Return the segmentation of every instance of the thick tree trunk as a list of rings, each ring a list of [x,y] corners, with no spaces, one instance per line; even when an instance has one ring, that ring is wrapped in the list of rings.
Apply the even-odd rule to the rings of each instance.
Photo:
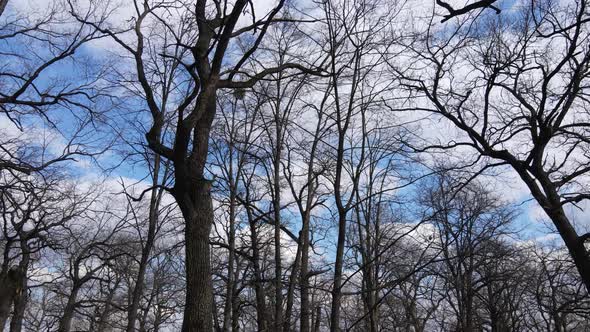
[[[584,238],[579,236],[564,211],[559,194],[554,184],[541,169],[536,176],[536,181],[530,177],[528,171],[521,169],[517,169],[520,176],[530,189],[534,197],[552,221],[561,237],[562,238],[588,292],[590,293],[590,258],[584,244]],[[543,189],[544,195],[537,187],[537,180]]]
[[[565,214],[562,207],[557,208],[545,208],[546,212],[552,220],[565,243],[568,250],[585,285],[588,292],[590,292],[590,258],[584,245],[584,241],[578,235]]]
[[[20,272],[17,268],[8,269],[8,270],[0,275],[0,331],[3,331],[11,311],[12,304],[19,291],[19,283],[22,278]]]
[[[373,281],[372,271],[373,267],[372,264],[368,264],[367,270],[368,272],[368,276],[366,282],[366,293],[367,291],[366,299],[366,303],[368,314],[368,330],[371,332],[378,332],[378,314],[376,302],[375,285]]]
[[[14,309],[13,314],[11,320],[10,328],[10,332],[22,332],[24,316],[28,298],[27,295],[27,290],[26,281],[22,282],[25,284],[20,293],[15,299],[14,304]]]
[[[185,265],[187,284],[184,318],[182,328],[183,332],[208,332],[213,330],[212,315],[212,304],[213,300],[210,255],[209,236],[213,220],[213,210],[210,190],[211,182],[203,179],[188,181],[187,177],[180,177],[176,176],[177,185],[174,192],[185,221],[185,241],[186,261]],[[192,187],[181,193],[177,188],[185,188],[177,183],[183,183]]]
[[[23,325],[24,315],[28,298],[28,283],[27,272],[30,260],[29,248],[26,242],[21,242],[21,248],[23,252],[23,256],[18,268],[19,272],[18,277],[21,278],[17,281],[16,288],[16,293],[14,299],[14,305],[13,314],[11,318],[10,332],[21,332]]]
[[[361,255],[362,287],[362,298],[367,314],[365,320],[365,330],[372,332],[377,332],[378,319],[377,314],[375,287],[376,283],[374,278],[375,274],[374,258],[373,251],[373,244],[371,240],[371,236],[372,230],[370,226],[372,216],[371,209],[372,200],[368,200],[367,212],[362,214],[360,205],[355,208],[357,224],[357,234],[359,241],[359,250]]]
[[[191,129],[181,125],[177,130],[177,139],[175,143],[174,160],[175,182],[172,193],[182,213],[185,224],[185,250],[186,296],[184,317],[182,327],[182,332],[213,332],[213,292],[210,253],[209,236],[214,219],[211,192],[212,181],[205,179],[204,174],[208,151],[208,144],[211,125],[216,111],[216,96],[214,92],[207,96],[202,96],[205,106],[197,104],[197,108],[205,107],[205,113],[198,121],[191,133]],[[190,155],[186,155],[192,135],[193,140]]]

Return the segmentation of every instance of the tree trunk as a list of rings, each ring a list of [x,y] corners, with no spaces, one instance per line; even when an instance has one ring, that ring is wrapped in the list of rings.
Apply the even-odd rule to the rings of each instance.
[[[182,328],[182,332],[208,332],[213,330],[212,317],[212,300],[213,302],[210,256],[209,236],[213,219],[213,210],[210,189],[211,185],[209,181],[202,179],[191,181],[193,188],[189,193],[188,189],[183,193],[177,190],[178,183],[186,183],[187,177],[176,176],[177,185],[174,192],[185,221],[186,280],[187,284],[184,318]]]
[[[23,324],[25,310],[27,302],[28,294],[27,295],[28,285],[27,272],[30,259],[29,249],[26,242],[21,242],[21,247],[23,252],[23,256],[18,268],[19,272],[18,278],[21,278],[17,281],[16,288],[16,293],[14,299],[14,305],[13,314],[11,318],[10,332],[21,332]]]
[[[239,299],[238,283],[235,281],[239,280],[240,268],[240,261],[236,259],[236,268],[234,274],[234,281],[232,289],[232,303],[231,307],[232,313],[232,319],[231,324],[233,332],[238,332],[239,330],[240,306]]]
[[[26,280],[22,282],[24,284],[20,292],[15,299],[14,304],[14,311],[11,320],[10,328],[10,332],[20,332],[22,331],[24,316],[25,311],[27,302],[27,291]]]
[[[336,68],[336,44],[331,25],[328,25],[330,33],[330,56],[332,60],[331,67],[332,85],[336,110],[336,124],[338,132],[338,143],[336,151],[336,158],[334,188],[334,194],[338,215],[338,231],[336,257],[333,280],[332,297],[330,320],[330,332],[339,332],[341,297],[342,276],[344,261],[344,249],[346,238],[346,218],[348,210],[349,202],[345,205],[341,186],[344,169],[345,140],[347,130],[351,120],[352,108],[350,103],[345,115],[340,106],[340,100],[338,78],[338,71]],[[353,79],[352,86],[355,86],[356,75],[353,75]],[[349,98],[353,98],[352,94]]]
[[[319,306],[316,307],[316,312],[314,326],[314,331],[312,332],[320,332],[321,314],[321,307]]]
[[[275,293],[275,329],[274,327],[275,332],[281,332],[283,327],[283,317],[282,308],[283,304],[282,285],[282,270],[281,247],[281,228],[281,205],[280,165],[282,138],[282,128],[278,113],[279,109],[278,107],[275,115],[276,129],[275,148],[273,162],[273,193],[274,227],[274,247],[275,269],[275,277],[274,281]]]
[[[552,221],[565,244],[583,281],[588,292],[590,293],[590,258],[584,244],[584,239],[579,236],[566,215],[562,205],[560,196],[552,181],[543,174],[541,169],[541,174],[536,174],[538,182],[541,186],[545,195],[539,191],[536,181],[531,179],[526,170],[517,169],[518,173],[522,179],[529,188],[534,197]]]
[[[565,214],[561,206],[557,208],[552,209],[548,208],[544,208],[546,212],[552,220],[565,243],[568,250],[572,258],[588,292],[590,292],[590,258],[584,244],[584,242],[578,235]]]
[[[310,244],[309,229],[309,225],[311,214],[311,204],[307,203],[307,208],[304,215],[302,229],[300,237],[301,247],[302,245],[301,254],[300,283],[301,308],[300,323],[300,332],[310,332],[310,321],[311,311],[309,297],[309,248]],[[313,187],[310,182],[308,186]],[[307,194],[311,196],[311,193]],[[310,202],[309,198],[307,202]]]
[[[313,318],[312,310],[310,301],[309,272],[310,227],[311,215],[313,205],[313,201],[316,191],[315,185],[314,170],[316,152],[319,140],[322,123],[322,116],[320,112],[318,119],[310,154],[307,173],[307,194],[305,208],[300,206],[302,217],[302,228],[300,237],[301,249],[300,286],[301,307],[300,322],[300,332],[310,332],[311,327],[310,325]]]
[[[3,331],[11,311],[11,307],[14,300],[20,290],[19,287],[19,283],[22,278],[21,274],[19,269],[14,268],[8,270],[0,275],[0,331]]]
[[[7,5],[8,1],[9,0],[0,0],[0,17],[1,17]]]
[[[113,300],[116,291],[121,280],[117,279],[115,283],[111,289],[109,289],[109,292],[106,299],[105,300],[105,306],[99,318],[96,331],[99,332],[103,332],[107,331],[107,326],[109,322],[108,318],[111,312],[111,303]]]
[[[205,168],[208,152],[208,144],[211,125],[216,111],[216,96],[213,92],[207,96],[202,96],[204,105],[197,104],[197,108],[205,107],[205,113],[198,121],[191,135],[191,128],[183,127],[182,123],[177,130],[177,139],[175,143],[174,158],[175,183],[172,192],[184,218],[185,226],[185,250],[186,296],[184,317],[182,327],[182,332],[213,332],[213,292],[210,253],[209,236],[214,219],[211,192],[212,181],[205,179]],[[186,155],[192,135],[193,140],[190,155]]]
[[[339,211],[338,226],[338,235],[336,257],[332,291],[332,299],[330,323],[330,332],[339,332],[340,330],[339,324],[340,320],[340,313],[342,277],[344,258],[344,249],[346,233],[346,212],[342,211]]]
[[[71,291],[66,305],[62,316],[59,322],[58,332],[69,332],[71,328],[71,323],[74,316],[75,309],[76,307],[77,297],[80,287],[75,281]]]
[[[235,254],[235,215],[236,193],[233,176],[233,153],[232,155],[233,146],[230,146],[229,175],[229,187],[230,191],[229,204],[229,230],[228,239],[229,251],[227,275],[228,280],[226,290],[226,297],[224,306],[223,321],[223,332],[229,332],[231,327],[234,299],[235,283],[234,276]]]
[[[361,213],[361,207],[359,204],[354,210],[356,215],[357,233],[359,244],[359,249],[361,256],[361,265],[360,269],[362,273],[362,298],[367,314],[365,320],[366,330],[372,332],[377,332],[377,315],[375,287],[376,283],[374,279],[374,260],[375,258],[372,254],[373,245],[371,239],[371,231],[370,223],[372,198],[367,201],[367,212],[364,214]]]
[[[268,324],[264,285],[262,279],[262,273],[260,267],[260,254],[258,246],[258,235],[256,227],[256,223],[251,212],[248,208],[247,211],[249,221],[252,252],[252,259],[254,278],[254,283],[256,302],[256,310],[258,331],[268,331]]]
[[[294,330],[291,324],[291,319],[293,308],[294,296],[297,277],[300,265],[301,255],[301,246],[302,245],[298,244],[295,260],[292,267],[291,272],[289,279],[289,284],[287,294],[286,307],[284,315],[283,331],[286,332]]]
[[[146,242],[142,249],[137,278],[132,295],[132,300],[128,310],[128,320],[126,330],[128,332],[134,332],[136,323],[141,296],[143,294],[145,274],[147,269],[148,262],[155,239],[158,216],[159,203],[161,195],[161,191],[158,191],[155,187],[159,182],[160,156],[156,153],[154,161],[153,179],[152,184],[154,187],[151,192],[148,221],[148,232]]]

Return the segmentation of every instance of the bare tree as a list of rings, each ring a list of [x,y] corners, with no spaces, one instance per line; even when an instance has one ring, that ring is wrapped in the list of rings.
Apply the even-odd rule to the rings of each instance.
[[[458,192],[453,191],[454,184],[461,183],[459,179],[454,179],[445,174],[435,180],[434,187],[425,193],[424,202],[428,208],[434,210],[432,222],[437,231],[435,242],[438,242],[444,260],[439,271],[440,280],[448,284],[443,287],[444,296],[455,317],[453,330],[462,331],[469,331],[481,329],[483,323],[477,311],[477,295],[491,280],[480,275],[480,271],[488,264],[495,264],[490,260],[502,261],[502,257],[494,256],[502,252],[490,251],[492,241],[502,241],[500,237],[508,235],[508,228],[515,216],[515,212],[492,193],[485,190],[481,184],[473,182]]]
[[[49,247],[56,248],[61,246],[59,235],[75,217],[80,215],[92,201],[90,193],[75,193],[75,188],[65,182],[61,182],[60,175],[56,174],[52,177],[40,177],[24,180],[4,174],[0,194],[0,209],[2,220],[2,234],[0,238],[3,251],[0,277],[7,282],[0,285],[2,296],[0,307],[0,321],[2,329],[7,320],[11,306],[15,306],[11,320],[11,331],[21,331],[27,299],[29,271],[34,256]]]
[[[588,315],[590,314],[588,298],[583,284],[577,276],[575,268],[565,251],[552,248],[533,248],[532,254],[535,258],[535,275],[530,290],[533,295],[534,299],[530,305],[538,308],[540,319],[537,323],[536,328],[548,331],[564,331],[588,328]]]
[[[40,121],[60,135],[68,142],[60,151],[53,151],[53,154],[39,155],[29,149],[25,150],[15,145],[14,137],[8,135],[0,139],[0,171],[12,171],[27,174],[40,171],[58,162],[70,160],[80,156],[94,156],[109,146],[108,142],[99,149],[88,136],[88,129],[99,124],[103,110],[98,103],[106,99],[108,88],[99,83],[103,76],[103,64],[82,55],[80,50],[91,42],[105,37],[100,33],[63,15],[64,7],[59,4],[50,3],[38,12],[28,13],[13,12],[9,15],[4,15],[0,24],[0,41],[3,51],[2,70],[0,74],[0,116],[12,123],[16,131],[26,132],[30,130],[33,123],[38,126]],[[69,77],[66,72],[61,72],[54,70],[62,65],[69,65],[87,74],[76,77]],[[7,2],[3,0],[0,4],[0,17]],[[89,67],[83,67],[78,60],[82,60]]]
[[[125,2],[72,0],[47,2],[47,10],[28,8],[19,2],[0,0],[0,277],[0,328],[16,332],[27,330],[151,332],[155,331],[382,331],[564,331],[588,330],[590,273],[587,230],[582,212],[590,197],[588,82],[590,59],[587,0],[504,2],[493,0],[433,1],[417,8],[404,1],[350,0],[303,1],[139,0]],[[515,204],[525,199],[539,204],[566,245],[543,233],[540,224],[527,223],[533,213],[516,216]],[[525,194],[508,192],[520,182]]]
[[[212,142],[212,167],[219,168],[216,194],[220,203],[220,225],[226,231],[214,242],[227,250],[226,273],[223,273],[225,290],[223,308],[223,319],[222,326],[218,327],[224,331],[234,331],[238,329],[239,316],[239,290],[243,288],[244,281],[239,280],[240,275],[246,272],[240,269],[239,256],[244,256],[247,261],[247,266],[251,265],[257,266],[259,255],[245,254],[243,248],[247,240],[239,236],[238,232],[244,227],[244,221],[247,217],[245,212],[241,209],[240,196],[243,191],[243,173],[250,161],[254,140],[261,134],[256,129],[258,115],[261,105],[260,100],[246,91],[240,91],[233,94],[223,94],[219,101],[219,122],[213,127]],[[252,241],[251,246],[257,246],[256,241]],[[257,237],[255,230],[251,236]],[[257,323],[262,326],[262,318]],[[255,254],[258,249],[252,248]],[[256,279],[255,283],[261,282]]]
[[[396,2],[385,4],[373,1],[363,1],[357,6],[349,6],[346,2],[328,1],[322,4],[322,8],[327,30],[325,40],[328,46],[327,51],[329,62],[329,80],[327,86],[331,108],[330,118],[334,121],[333,125],[335,133],[332,173],[328,177],[334,188],[334,199],[337,212],[337,222],[338,228],[332,294],[332,305],[330,317],[330,331],[339,331],[343,278],[344,256],[348,215],[354,206],[356,190],[364,161],[363,153],[359,158],[353,153],[354,148],[348,146],[354,134],[354,125],[363,110],[368,110],[379,105],[383,101],[380,97],[382,92],[386,91],[391,87],[386,84],[377,88],[377,78],[384,63],[383,58],[370,56],[384,50],[390,41],[387,28],[398,9]]]
[[[194,10],[182,11],[184,7],[166,3],[134,2],[137,17],[132,28],[135,39],[133,44],[126,42],[117,32],[77,15],[79,19],[109,35],[133,57],[137,78],[152,117],[152,126],[146,133],[147,143],[152,150],[173,163],[175,180],[171,192],[177,202],[186,222],[186,258],[187,294],[183,331],[212,331],[212,290],[210,260],[209,235],[213,221],[213,212],[210,192],[212,182],[205,177],[205,165],[207,160],[209,135],[217,106],[217,90],[224,88],[242,88],[251,86],[266,75],[294,67],[303,68],[300,64],[285,64],[248,75],[244,74],[242,67],[257,49],[270,25],[274,22],[285,1],[280,1],[263,18],[244,26],[237,25],[248,5],[248,1],[237,0],[233,5],[219,1],[197,1]],[[160,46],[153,54],[156,61],[172,62],[172,66],[183,73],[188,80],[188,91],[172,110],[162,109],[159,99],[168,96],[158,94],[168,82],[151,82],[149,62],[144,58],[154,49],[147,46],[156,44],[145,37],[151,19],[164,30]],[[254,43],[246,47],[236,61],[228,66],[226,53],[237,48],[235,44],[245,33],[257,32]],[[172,114],[177,129],[170,136],[171,145],[167,145],[161,134],[167,119]],[[171,24],[172,11],[182,18],[177,24]],[[246,16],[255,17],[253,12]]]
[[[124,217],[112,215],[108,212],[99,211],[95,214],[91,213],[87,216],[92,219],[79,220],[76,225],[70,229],[69,243],[64,249],[64,254],[67,258],[68,266],[66,278],[71,284],[64,292],[66,302],[64,306],[62,315],[59,321],[58,332],[70,332],[77,308],[81,305],[79,295],[87,284],[94,280],[100,279],[103,271],[114,265],[117,260],[127,253],[117,246],[117,238],[124,227]],[[89,227],[79,227],[90,220],[96,221],[96,226],[92,230],[94,234],[90,233]]]
[[[415,58],[407,68],[393,66],[416,106],[412,108],[444,118],[459,131],[460,137],[426,144],[425,150],[445,150],[472,151],[474,157],[465,163],[480,166],[475,175],[497,168],[512,169],[527,187],[532,196],[550,218],[565,244],[587,288],[590,289],[590,261],[585,245],[588,235],[579,233],[566,212],[566,208],[586,201],[589,196],[586,181],[588,173],[587,159],[588,141],[586,86],[590,54],[584,45],[587,38],[587,2],[565,4],[532,2],[530,6],[522,7],[519,15],[497,20],[469,21],[449,34],[436,35],[435,28],[428,30],[423,42],[407,45]],[[539,45],[550,43],[555,47],[539,49]]]
[[[303,109],[304,111],[312,109],[314,113],[315,127],[310,132],[304,127],[299,130],[291,129],[288,135],[292,137],[292,143],[286,143],[283,171],[285,178],[291,191],[292,196],[297,206],[301,220],[301,229],[299,233],[298,251],[300,258],[295,262],[299,264],[298,272],[295,265],[290,273],[293,282],[298,275],[300,291],[300,321],[299,330],[307,332],[311,330],[313,306],[311,299],[311,288],[310,279],[323,271],[313,271],[310,262],[310,255],[312,243],[312,221],[314,209],[322,205],[325,199],[324,194],[328,189],[320,183],[320,179],[326,169],[319,156],[322,150],[322,140],[327,137],[329,123],[326,118],[324,112],[326,105],[327,93],[319,105],[307,104]],[[285,331],[290,330],[291,310],[287,310],[285,320]],[[289,297],[292,298],[294,285],[289,285]],[[287,303],[291,303],[293,299],[289,299]],[[300,160],[305,161],[302,166]],[[302,140],[300,137],[308,137]]]
[[[140,228],[145,224],[139,220],[145,217],[142,213],[133,208],[132,201],[136,199],[129,195],[129,201],[135,221],[137,222],[141,248],[137,274],[133,287],[131,301],[128,311],[126,331],[131,332],[136,331],[136,324],[141,298],[143,294],[145,286],[144,284],[150,258],[157,239],[158,232],[161,230],[163,219],[170,214],[166,212],[167,208],[162,202],[166,186],[170,180],[171,172],[169,165],[161,162],[161,156],[145,151],[144,158],[149,169],[152,182],[151,185],[147,218],[147,231],[144,241],[142,233],[145,231]],[[137,209],[143,210],[141,206]]]

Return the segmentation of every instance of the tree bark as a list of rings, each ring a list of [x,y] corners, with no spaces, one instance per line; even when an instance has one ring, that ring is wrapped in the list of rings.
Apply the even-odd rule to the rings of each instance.
[[[210,88],[204,88],[210,93],[201,96],[201,101],[196,107],[204,112],[195,125],[192,135],[192,147],[189,146],[191,135],[191,128],[184,127],[181,122],[177,131],[173,161],[175,174],[175,182],[172,193],[182,213],[185,223],[185,265],[187,286],[184,317],[182,327],[182,332],[213,332],[213,292],[210,253],[209,237],[214,218],[211,193],[212,181],[205,179],[204,174],[208,151],[208,144],[211,125],[215,116],[216,108],[216,92]],[[190,148],[191,153],[187,156],[186,151]]]
[[[562,238],[563,239],[570,254],[581,277],[588,292],[590,292],[590,258],[584,244],[584,241],[580,238],[567,217],[563,209],[560,205],[559,207],[544,207],[544,209],[553,222]]]
[[[202,179],[192,181],[193,187],[192,192],[175,192],[185,221],[185,240],[186,260],[185,264],[187,283],[185,309],[182,332],[205,332],[213,330],[212,317],[212,305],[213,297],[210,258],[209,235],[213,219],[213,210],[210,189],[211,185],[209,181]],[[177,183],[187,178],[176,176]]]
[[[22,277],[18,268],[9,269],[0,275],[0,331],[3,331],[11,311],[12,304],[19,291],[21,291],[19,287],[19,283]]]
[[[30,252],[26,242],[21,242],[21,247],[23,252],[23,256],[18,268],[19,272],[18,277],[21,278],[17,281],[16,288],[16,293],[14,299],[14,305],[13,314],[11,318],[10,332],[21,332],[23,324],[24,317],[28,296],[27,292],[28,288],[27,270],[28,270],[30,259]]]
[[[239,332],[240,312],[240,302],[238,286],[237,280],[239,280],[240,270],[240,263],[239,259],[236,259],[236,268],[234,272],[234,281],[232,289],[232,302],[231,306],[232,314],[231,326],[233,332]]]
[[[342,291],[341,289],[342,285],[342,277],[344,257],[344,249],[346,234],[346,217],[345,212],[339,212],[338,223],[338,235],[335,266],[332,291],[331,290],[332,299],[330,323],[331,322],[330,328],[331,332],[339,332],[340,328],[339,324],[340,320],[340,310]]]

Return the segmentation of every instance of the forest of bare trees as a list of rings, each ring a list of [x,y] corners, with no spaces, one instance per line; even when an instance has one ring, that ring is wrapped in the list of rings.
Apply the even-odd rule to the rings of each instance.
[[[0,331],[259,332],[381,331],[404,332],[590,331],[590,4],[585,0],[104,0],[0,0]]]

